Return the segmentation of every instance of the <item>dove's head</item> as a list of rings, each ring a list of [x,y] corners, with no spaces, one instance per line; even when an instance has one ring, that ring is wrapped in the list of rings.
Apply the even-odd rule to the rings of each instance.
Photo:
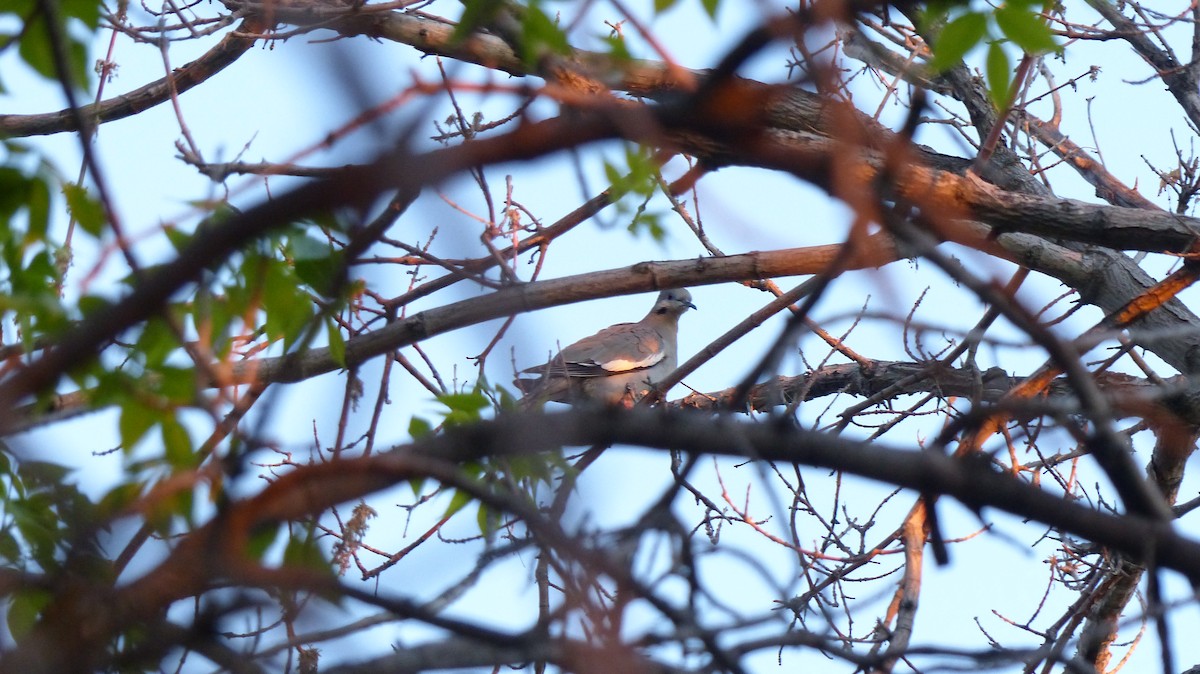
[[[677,317],[690,309],[697,309],[692,302],[690,293],[684,288],[661,291],[651,312],[652,315]]]

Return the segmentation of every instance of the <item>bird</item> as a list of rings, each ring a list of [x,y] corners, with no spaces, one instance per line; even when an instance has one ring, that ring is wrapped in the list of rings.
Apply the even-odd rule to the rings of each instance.
[[[592,402],[601,404],[630,406],[645,395],[654,385],[677,368],[677,337],[679,317],[689,309],[696,309],[686,288],[661,291],[647,316],[637,322],[616,324],[563,348],[558,355],[545,364],[521,370],[521,374],[533,376],[518,377],[513,383],[526,395],[521,402],[527,406],[549,401],[568,403]]]

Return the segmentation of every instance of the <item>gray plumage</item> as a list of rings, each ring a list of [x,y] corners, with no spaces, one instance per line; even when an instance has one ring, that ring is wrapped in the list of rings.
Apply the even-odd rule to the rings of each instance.
[[[516,386],[526,394],[523,400],[529,403],[550,401],[572,403],[586,400],[610,405],[629,404],[643,397],[650,388],[677,367],[677,334],[679,317],[690,308],[694,309],[690,294],[685,288],[661,292],[649,313],[639,322],[617,324],[567,346],[554,359],[543,365],[523,370],[522,374],[539,376],[515,379]]]

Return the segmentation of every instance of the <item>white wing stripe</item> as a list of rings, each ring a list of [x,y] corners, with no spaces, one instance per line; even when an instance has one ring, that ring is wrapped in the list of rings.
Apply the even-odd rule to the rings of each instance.
[[[634,370],[648,368],[662,361],[665,355],[664,351],[658,351],[638,361],[634,361],[627,358],[616,358],[599,364],[600,367],[609,372],[626,372]]]

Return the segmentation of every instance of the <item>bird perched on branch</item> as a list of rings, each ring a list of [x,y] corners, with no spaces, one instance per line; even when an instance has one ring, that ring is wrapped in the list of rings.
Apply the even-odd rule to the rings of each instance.
[[[690,308],[696,309],[686,288],[662,291],[649,313],[639,322],[616,324],[568,346],[546,364],[523,370],[521,374],[538,375],[534,377],[519,377],[514,383],[525,395],[524,404],[534,404],[548,401],[572,403],[589,401],[612,405],[631,405],[642,397],[659,381],[677,368],[677,336],[679,317]]]

